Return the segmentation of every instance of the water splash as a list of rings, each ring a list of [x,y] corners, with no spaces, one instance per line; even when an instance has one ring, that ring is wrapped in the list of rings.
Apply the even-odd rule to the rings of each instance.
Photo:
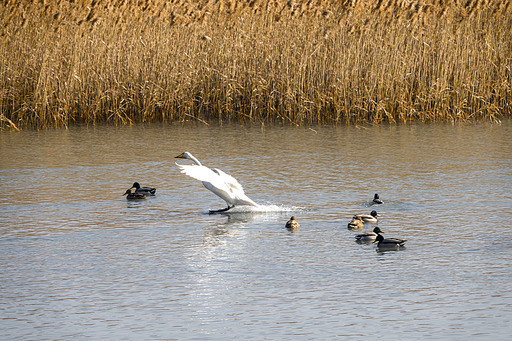
[[[251,206],[237,206],[225,212],[218,212],[224,214],[235,214],[239,213],[248,214],[246,213],[253,214],[279,213],[290,212],[300,212],[307,211],[307,209],[302,207],[271,204],[262,204],[257,207]],[[207,211],[202,211],[203,214],[210,214],[210,210],[205,210]]]

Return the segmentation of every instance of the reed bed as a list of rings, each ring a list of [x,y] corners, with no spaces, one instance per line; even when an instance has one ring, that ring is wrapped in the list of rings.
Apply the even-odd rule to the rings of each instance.
[[[90,25],[70,25],[56,29],[47,20],[32,18],[30,24],[15,30],[3,28],[0,37],[0,126],[13,128],[63,126],[79,123],[111,122],[117,124],[129,124],[137,122],[202,122],[281,123],[297,125],[324,124],[357,124],[386,122],[487,120],[495,122],[512,116],[512,17],[483,12],[470,17],[450,18],[433,15],[415,21],[368,12],[364,13],[276,19],[274,15],[248,13],[236,17],[219,15],[207,22],[197,22],[186,25],[171,25],[163,22],[140,24],[119,23],[107,18]]]

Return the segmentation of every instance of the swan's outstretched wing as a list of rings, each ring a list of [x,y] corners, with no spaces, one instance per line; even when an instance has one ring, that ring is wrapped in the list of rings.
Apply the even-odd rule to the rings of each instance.
[[[200,181],[202,181],[211,182],[213,178],[214,179],[218,177],[218,176],[214,171],[209,168],[204,166],[192,165],[183,165],[176,163],[176,165],[180,168],[181,172],[191,177]]]
[[[180,168],[181,172],[191,177],[203,182],[208,182],[212,183],[216,187],[220,187],[227,186],[229,190],[234,192],[238,191],[243,193],[243,187],[235,178],[231,176],[219,169],[211,169],[207,167],[203,166],[191,165],[182,165],[175,163]]]
[[[232,177],[218,170],[213,170],[209,168],[204,166],[192,165],[183,165],[177,164],[181,170],[181,172],[195,179],[202,181],[204,186],[218,195],[226,201],[230,202],[236,197],[233,193],[233,185],[226,180],[232,179],[241,187],[236,180]],[[225,178],[220,174],[222,174],[230,178]]]

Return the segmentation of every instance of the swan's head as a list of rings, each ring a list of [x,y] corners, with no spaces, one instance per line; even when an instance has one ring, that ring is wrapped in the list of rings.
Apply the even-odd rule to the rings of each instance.
[[[384,231],[382,231],[379,227],[375,227],[373,230],[373,232],[377,234],[382,233],[384,233]]]
[[[187,159],[192,160],[196,165],[201,166],[201,163],[190,153],[188,152],[184,152],[174,158]]]
[[[134,182],[131,188],[139,189],[140,188],[140,184],[138,182]]]
[[[372,211],[371,211],[370,215],[374,217],[376,217],[380,215],[374,210]]]
[[[191,155],[189,152],[184,152],[174,158],[189,159],[193,159],[192,153]]]

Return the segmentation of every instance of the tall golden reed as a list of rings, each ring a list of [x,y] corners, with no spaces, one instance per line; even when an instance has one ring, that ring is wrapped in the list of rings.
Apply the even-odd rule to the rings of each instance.
[[[298,125],[317,124],[354,124],[388,122],[486,120],[495,121],[512,116],[512,18],[484,12],[467,18],[443,18],[431,15],[422,22],[381,16],[368,12],[357,16],[303,17],[277,20],[272,15],[244,14],[236,18],[219,16],[207,23],[193,23],[189,25],[144,24],[119,26],[114,20],[103,19],[92,25],[71,26],[65,29],[56,29],[43,20],[31,19],[31,24],[17,30],[2,29],[0,40],[0,120],[3,127],[44,127],[97,122],[125,123],[162,121],[233,122],[275,122]]]

